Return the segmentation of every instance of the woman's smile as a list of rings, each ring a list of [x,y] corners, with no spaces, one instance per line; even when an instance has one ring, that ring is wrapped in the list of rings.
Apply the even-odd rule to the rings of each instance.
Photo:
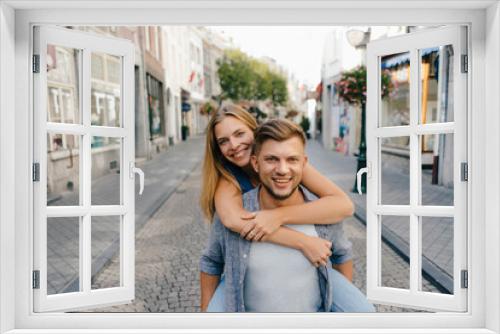
[[[250,145],[244,144],[243,147],[239,148],[235,153],[231,154],[231,158],[232,157],[236,159],[239,159],[245,156],[249,149]]]

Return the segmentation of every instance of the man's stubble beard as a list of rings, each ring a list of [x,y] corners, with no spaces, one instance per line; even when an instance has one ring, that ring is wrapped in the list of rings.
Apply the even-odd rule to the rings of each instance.
[[[271,195],[274,199],[282,201],[287,199],[296,191],[299,186],[299,184],[296,185],[290,192],[290,193],[283,195],[276,194],[271,188],[264,183],[262,183],[262,186],[265,188],[269,195]]]

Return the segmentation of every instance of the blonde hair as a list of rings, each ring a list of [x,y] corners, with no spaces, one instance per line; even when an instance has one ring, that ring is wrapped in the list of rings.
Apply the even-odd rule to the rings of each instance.
[[[205,156],[203,165],[202,176],[203,181],[200,199],[200,204],[205,217],[211,222],[215,213],[215,202],[214,198],[216,189],[221,176],[234,184],[237,188],[241,190],[240,186],[232,174],[224,167],[223,163],[225,159],[221,152],[215,136],[215,126],[227,117],[234,117],[242,122],[253,131],[256,129],[257,125],[256,119],[247,111],[243,108],[233,103],[226,102],[220,106],[218,110],[212,115],[208,123],[206,131],[206,135]]]

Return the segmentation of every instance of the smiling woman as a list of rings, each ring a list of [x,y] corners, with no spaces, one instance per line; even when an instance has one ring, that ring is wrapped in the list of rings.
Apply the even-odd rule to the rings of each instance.
[[[207,128],[205,151],[205,155],[203,165],[203,184],[201,192],[201,207],[206,217],[211,220],[215,212],[215,201],[214,199],[219,180],[223,177],[233,183],[235,187],[240,187],[235,179],[227,169],[237,171],[236,166],[243,168],[248,171],[250,176],[254,175],[249,165],[251,145],[253,144],[253,132],[257,126],[256,119],[242,108],[236,105],[227,103],[229,104],[222,106],[212,115]],[[251,179],[243,184],[242,192],[245,192],[253,186]],[[242,156],[237,158],[234,157],[235,147]],[[226,166],[224,166],[224,161],[227,161]]]
[[[227,117],[215,126],[215,132],[216,140],[222,155],[232,163],[240,167],[246,166],[250,155],[253,139],[253,133],[249,128],[235,119],[230,117]]]
[[[500,323],[498,317],[500,301],[499,285],[500,241],[499,227],[495,224],[500,218],[500,192],[498,171],[498,147],[500,147],[500,134],[497,130],[500,117],[495,112],[500,104],[500,96],[497,92],[500,86],[499,72],[500,28],[500,9],[495,1],[461,2],[440,1],[436,2],[407,1],[401,2],[384,1],[370,4],[370,8],[363,8],[368,3],[364,1],[325,1],[306,2],[256,1],[230,2],[211,1],[203,2],[201,9],[192,9],[200,6],[200,1],[170,2],[150,1],[146,2],[132,1],[122,2],[110,1],[98,2],[85,0],[69,2],[64,4],[52,1],[22,1],[10,0],[1,2],[0,7],[0,104],[0,162],[0,212],[2,224],[0,228],[0,330],[2,334],[14,329],[16,333],[38,332],[42,328],[58,331],[73,332],[72,328],[87,332],[105,332],[125,330],[136,333],[149,331],[140,328],[147,326],[156,330],[167,327],[172,329],[164,332],[172,332],[174,328],[189,328],[193,332],[221,331],[221,327],[230,327],[232,332],[244,327],[254,332],[274,331],[288,330],[300,333],[327,332],[338,333],[349,328],[357,328],[358,331],[380,333],[390,330],[400,332],[408,331],[426,333],[462,332],[499,333]],[[123,101],[134,94],[120,94],[123,109],[118,109],[118,102],[111,103],[106,97],[98,96],[99,108],[92,109],[91,81],[81,80],[79,90],[85,94],[79,94],[70,87],[57,86],[60,95],[56,95],[56,90],[48,91],[46,83],[37,81],[37,77],[45,73],[45,67],[38,73],[32,73],[37,67],[37,58],[33,56],[33,26],[38,25],[48,26],[52,25],[73,26],[77,24],[118,26],[123,25],[135,26],[153,24],[179,25],[187,22],[191,23],[228,24],[233,23],[259,25],[280,24],[297,25],[318,24],[361,25],[369,23],[375,25],[395,24],[403,22],[409,26],[417,26],[425,23],[435,26],[465,24],[469,28],[467,42],[469,48],[464,55],[459,49],[454,48],[454,64],[458,70],[453,72],[453,77],[444,75],[445,66],[439,67],[440,61],[448,55],[436,52],[431,56],[419,54],[420,50],[450,45],[449,43],[435,45],[428,38],[424,44],[434,45],[418,45],[411,55],[414,70],[408,78],[415,81],[409,85],[416,88],[421,87],[418,74],[424,72],[429,91],[437,94],[426,96],[426,106],[428,115],[438,115],[439,104],[432,104],[443,92],[436,83],[455,82],[464,71],[468,81],[466,91],[460,96],[467,98],[466,102],[459,105],[467,106],[467,111],[461,114],[462,120],[455,113],[453,120],[458,124],[465,119],[466,136],[457,135],[455,131],[459,127],[449,124],[429,124],[420,121],[418,117],[413,119],[414,125],[410,125],[412,132],[398,128],[376,129],[372,134],[377,138],[409,137],[409,152],[414,154],[410,160],[408,169],[412,175],[409,179],[410,189],[408,207],[403,208],[397,205],[378,207],[380,203],[370,202],[374,214],[381,217],[379,222],[386,226],[399,224],[390,218],[403,217],[412,232],[409,238],[414,246],[409,250],[411,258],[409,272],[411,276],[410,292],[397,291],[398,300],[410,300],[409,294],[419,295],[423,301],[432,294],[427,291],[420,291],[421,268],[420,261],[425,264],[424,258],[420,252],[420,245],[435,245],[436,227],[447,231],[449,225],[454,223],[455,213],[446,208],[429,205],[423,208],[418,206],[423,203],[418,194],[442,194],[429,188],[420,188],[421,183],[426,182],[425,173],[420,172],[420,137],[432,138],[424,143],[434,143],[433,152],[449,152],[449,146],[466,137],[466,143],[459,146],[467,148],[466,157],[453,155],[454,189],[466,183],[467,202],[455,204],[466,210],[459,212],[459,217],[466,220],[465,228],[467,232],[464,239],[458,240],[454,238],[451,243],[455,249],[464,249],[465,257],[466,268],[457,268],[465,271],[453,270],[454,293],[458,291],[466,297],[465,301],[466,311],[453,313],[380,315],[381,314],[359,315],[328,314],[303,315],[297,316],[272,314],[230,315],[217,315],[203,314],[193,315],[91,314],[67,313],[42,313],[34,312],[36,302],[38,270],[45,269],[36,266],[42,254],[38,248],[34,248],[33,240],[37,238],[41,240],[51,238],[56,234],[47,234],[34,235],[34,230],[40,228],[38,222],[42,219],[53,220],[69,214],[81,217],[87,216],[87,206],[51,209],[51,218],[33,213],[39,206],[48,204],[33,201],[34,188],[40,188],[38,177],[40,156],[33,156],[34,144],[43,141],[47,143],[47,136],[34,138],[33,129],[37,129],[40,124],[33,116],[47,115],[47,113],[34,113],[33,106],[44,107],[49,103],[36,104],[34,99],[34,86],[40,84],[41,92],[52,94],[52,102],[61,105],[68,105],[68,98],[75,95],[83,103],[79,111],[79,115],[93,112],[103,119],[125,121],[125,118],[101,113],[113,110],[123,110],[130,105],[140,110],[140,104],[147,106],[147,99],[137,99],[137,104]],[[73,124],[59,124],[48,130],[59,130],[50,132],[54,138],[63,138],[60,147],[70,153],[61,156],[72,156],[72,162],[68,161],[67,166],[77,166],[80,158],[88,162],[73,169],[89,175],[91,180],[92,159],[91,150],[92,137],[124,138],[121,130],[106,126],[91,133],[85,133],[87,125]],[[181,101],[180,89],[172,91],[172,102],[178,99],[177,103],[163,105],[164,110],[170,108],[180,111],[171,118],[166,117],[162,120],[169,122],[163,130],[180,129],[183,124],[193,130],[196,126],[203,127],[205,119],[195,111],[200,102],[194,93],[194,101]],[[148,123],[144,122],[145,126],[135,128],[135,135],[145,141],[143,146],[136,146],[138,152],[147,157],[149,153],[162,152],[164,141],[168,143],[168,137],[158,136],[149,146]],[[85,261],[72,265],[71,270],[85,272],[84,279],[72,286],[80,289],[80,282],[84,289],[92,285],[93,258],[91,249],[78,248],[78,252],[85,250]],[[185,77],[187,82],[181,88],[203,93],[204,85],[199,82],[209,82],[203,76],[204,70],[203,66],[198,66],[190,82],[191,75],[174,66],[170,72]],[[114,158],[98,167],[123,180],[130,177],[128,170],[130,165]],[[322,124],[333,124],[326,109],[330,105],[330,97],[335,100],[333,84],[325,82],[322,96],[323,116]],[[130,213],[127,208],[121,208],[106,206],[91,212],[97,216],[112,214],[112,217],[122,217]],[[163,43],[150,35],[151,57],[160,57],[168,55],[170,50],[160,50]],[[91,184],[77,183],[73,181],[72,185],[67,182],[62,184],[57,193],[62,194],[67,190],[77,193],[81,189],[92,189]],[[419,91],[415,90],[410,96],[410,103],[416,115],[424,114],[419,108]],[[84,224],[82,229],[72,229],[72,234],[80,233],[87,236],[95,236],[90,230],[85,228],[99,223],[100,219],[94,219],[92,224]],[[79,138],[79,145],[71,148],[65,146],[65,137],[71,136]],[[99,300],[100,305],[106,305],[113,290],[101,289],[103,299]],[[185,244],[172,250],[181,250],[182,256],[186,257],[193,249]],[[82,56],[79,61],[92,59],[88,47],[81,47]],[[180,173],[182,169],[177,162],[175,166],[166,164],[170,174]],[[161,120],[161,104],[154,104],[154,120]],[[79,78],[91,78],[90,67],[88,62]],[[185,203],[193,203],[185,200],[176,203],[172,210],[189,207]],[[181,220],[171,220],[176,222],[170,228],[181,229],[187,225]],[[148,178],[145,193],[156,184],[163,184]],[[181,113],[181,108],[187,110],[185,104],[189,105],[192,111],[192,117],[186,117],[187,112]],[[93,203],[86,192],[82,190],[78,197]],[[57,114],[55,104],[53,104],[52,118],[65,117],[62,113]],[[154,73],[156,78],[163,72],[152,65],[149,70]],[[77,299],[71,292],[66,294],[65,299],[72,303]],[[420,227],[428,232],[423,240],[418,239]],[[180,268],[173,271],[180,277],[186,273],[186,268]],[[130,243],[119,248],[121,253],[130,251]],[[200,47],[199,41],[193,41],[194,55]],[[370,247],[368,254],[377,254],[380,248]],[[123,274],[122,262],[118,262],[116,267],[119,274]],[[140,74],[142,69],[139,64],[132,64],[131,68],[137,65],[135,73]],[[146,87],[145,81],[137,81],[135,87]],[[392,294],[397,288],[386,287],[385,292]],[[404,49],[390,50],[394,54],[409,51]],[[123,83],[135,83],[133,78],[122,79]],[[135,145],[132,140],[132,146],[121,144],[121,151]],[[380,141],[368,142],[374,147],[379,147]],[[443,176],[438,167],[436,176],[438,180]],[[146,240],[151,244],[155,239],[146,235]],[[75,150],[90,153],[77,156]],[[178,54],[174,51],[169,59],[178,58]],[[420,64],[429,65],[424,71],[419,68]],[[116,221],[120,229],[124,226],[122,220]],[[178,133],[174,131],[171,135],[174,142]],[[162,241],[175,242],[174,238],[166,238]],[[148,120],[148,113],[141,114],[143,119]],[[84,239],[85,243],[93,244],[90,238]],[[47,175],[42,173],[39,180],[46,179]],[[123,283],[116,280],[110,280],[115,285]],[[121,29],[112,27],[110,34]],[[438,254],[441,250],[435,249],[430,254]],[[186,188],[179,188],[178,194],[188,188],[185,183]],[[443,295],[442,301],[453,299]],[[42,186],[41,193],[47,193],[47,189]],[[192,59],[204,59],[202,54]],[[126,194],[133,194],[133,189],[128,189]],[[373,171],[381,171],[378,164]],[[380,175],[373,174],[376,179],[380,181]],[[189,234],[189,228],[185,228],[183,233]],[[116,96],[114,91],[109,91],[110,96]],[[422,217],[426,224],[419,225]],[[447,155],[443,154],[443,159],[447,162]],[[395,177],[383,179],[395,181]],[[54,248],[50,251],[58,251],[63,249]],[[158,257],[158,263],[162,262],[163,258]],[[62,94],[61,92],[74,92],[71,94]],[[68,109],[69,114],[78,115]],[[148,147],[153,147],[153,151],[147,151]],[[41,155],[47,155],[47,151],[42,151]],[[114,228],[113,234],[120,235]],[[373,66],[378,69],[380,62]],[[352,133],[356,127],[350,126]],[[118,8],[126,5],[128,9]],[[457,196],[453,196],[455,201],[459,200]],[[379,274],[373,271],[375,278]],[[329,142],[334,137],[328,136]],[[11,145],[14,137],[15,146]],[[428,144],[425,149],[432,149]],[[447,102],[446,108],[452,104]],[[339,166],[328,164],[324,164],[328,166]],[[88,295],[93,296],[92,290]],[[452,136],[452,140],[445,139]],[[137,237],[144,237],[141,233]],[[389,157],[398,157],[393,154]]]

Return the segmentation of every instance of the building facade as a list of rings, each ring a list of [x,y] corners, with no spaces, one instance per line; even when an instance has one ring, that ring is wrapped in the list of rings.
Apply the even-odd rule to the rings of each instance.
[[[182,128],[185,123],[185,112],[182,111],[182,103],[183,91],[187,93],[189,72],[189,49],[187,40],[189,35],[189,30],[187,26],[163,26],[162,29],[164,38],[163,51],[163,61],[165,65],[166,95],[166,102],[168,129],[168,138],[170,144],[174,144],[182,140]]]
[[[333,29],[325,41],[322,66],[321,105],[321,138],[324,146],[347,155],[357,152],[360,140],[361,118],[360,107],[347,103],[340,98],[335,85],[340,79],[343,72],[365,64],[366,48],[355,48],[348,43],[347,33],[351,28],[369,31],[370,41],[405,34],[415,30],[426,29],[422,27],[391,26],[393,27],[341,27]],[[450,64],[453,60],[453,51],[449,46],[421,49],[419,67],[422,72],[421,93],[421,109],[420,120],[421,124],[453,121],[453,99],[449,98],[453,85],[453,75]],[[383,56],[381,60],[381,70],[387,78],[388,94],[381,98],[382,113],[381,121],[384,126],[403,126],[409,124],[410,99],[409,94],[410,55],[406,53]],[[453,166],[449,164],[453,159],[453,135],[424,135],[421,139],[421,160],[424,178],[428,182],[447,186],[452,185]],[[395,137],[386,139],[381,143],[382,147],[383,163],[396,169],[403,173],[409,173],[409,137]]]

